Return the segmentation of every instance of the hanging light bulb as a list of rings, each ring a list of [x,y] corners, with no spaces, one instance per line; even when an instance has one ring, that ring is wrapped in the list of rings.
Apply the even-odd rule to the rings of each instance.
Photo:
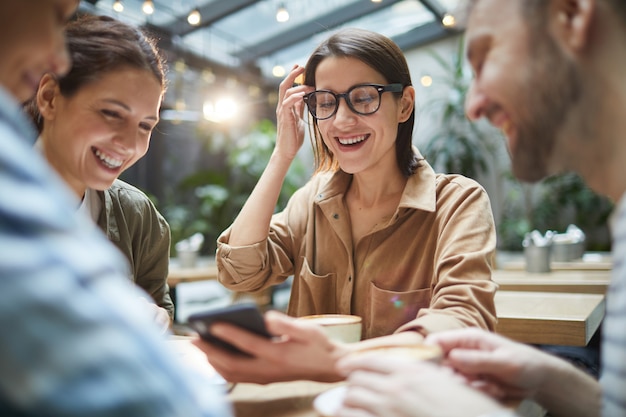
[[[123,4],[122,4],[121,0],[116,0],[113,4],[112,8],[113,8],[114,11],[119,13],[123,12],[124,8]]]
[[[152,1],[153,0],[145,0],[142,6],[142,10],[144,14],[150,15],[154,13],[154,5]]]
[[[277,9],[276,18],[277,21],[282,23],[288,21],[290,16],[288,11],[283,3],[281,3]]]
[[[456,20],[454,16],[450,14],[446,13],[442,19],[442,23],[444,27],[454,27],[456,24]]]
[[[189,14],[187,18],[188,23],[193,26],[197,26],[200,23],[201,19],[201,15],[198,9],[194,8]]]

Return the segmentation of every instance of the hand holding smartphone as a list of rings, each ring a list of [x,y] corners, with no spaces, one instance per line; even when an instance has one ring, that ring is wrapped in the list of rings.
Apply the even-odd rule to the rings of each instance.
[[[209,332],[210,326],[216,322],[226,322],[240,327],[243,329],[267,338],[272,338],[272,336],[266,328],[264,318],[256,304],[252,303],[240,303],[191,315],[188,319],[188,323],[194,330],[198,332],[201,338],[209,343],[217,345],[232,352],[247,355],[247,353],[243,352],[231,344],[224,341],[216,337]]]

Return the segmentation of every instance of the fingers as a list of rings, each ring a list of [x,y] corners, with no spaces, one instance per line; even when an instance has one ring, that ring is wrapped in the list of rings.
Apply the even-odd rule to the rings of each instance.
[[[279,87],[279,92],[278,103],[276,109],[276,113],[279,118],[281,114],[285,114],[285,110],[293,121],[303,121],[304,111],[304,105],[303,98],[306,93],[313,90],[312,87],[303,85],[295,82],[298,79],[302,78],[305,68],[296,64],[292,70],[281,83]]]
[[[459,348],[482,350],[491,351],[500,346],[513,343],[504,337],[476,328],[467,328],[463,329],[435,333],[430,335],[426,338],[425,343],[430,344],[438,344],[446,354],[454,349]]]
[[[315,324],[293,318],[281,313],[274,311],[270,311],[265,314],[266,322],[269,331],[273,334],[279,335],[292,341],[300,341],[309,343],[313,341],[321,344],[329,342],[327,337],[321,328]]]
[[[495,354],[491,351],[471,350],[461,349],[455,349],[448,354],[447,363],[451,366],[460,371],[467,374],[494,374],[501,373],[503,369],[508,368],[506,358],[501,355]]]
[[[229,343],[243,351],[255,357],[255,353],[264,346],[273,344],[271,340],[267,338],[241,328],[235,325],[223,322],[213,324],[209,329],[209,332],[213,335],[222,340]]]
[[[305,72],[305,68],[298,65],[295,65],[290,72],[280,84],[279,89],[279,103],[283,101],[285,97],[286,93],[288,89],[293,87],[296,79]]]
[[[220,348],[201,339],[193,341],[193,344],[203,351],[212,367],[225,379],[230,382],[241,382],[245,380],[248,382],[254,382],[255,374],[251,372],[248,365],[254,363],[254,358],[238,354],[232,353],[224,349]]]

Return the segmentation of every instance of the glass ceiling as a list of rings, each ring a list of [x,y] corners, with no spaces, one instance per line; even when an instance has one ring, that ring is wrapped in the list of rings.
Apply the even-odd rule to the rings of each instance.
[[[393,38],[411,33],[421,27],[437,24],[446,12],[453,12],[461,0],[383,0],[379,2],[366,0],[153,0],[154,12],[149,16],[142,11],[143,0],[120,0],[124,8],[122,12],[113,11],[114,0],[81,0],[81,11],[109,15],[131,24],[153,26],[161,29],[171,37],[171,42],[174,47],[194,54],[210,62],[234,69],[242,67],[257,68],[263,78],[277,84],[283,76],[276,78],[273,74],[274,67],[291,68],[295,63],[304,64],[314,47],[332,32],[344,27],[357,27],[376,31]],[[193,27],[187,21],[187,14],[196,7],[202,14],[200,25]],[[276,12],[283,5],[289,13],[289,20],[281,23],[276,20]]]

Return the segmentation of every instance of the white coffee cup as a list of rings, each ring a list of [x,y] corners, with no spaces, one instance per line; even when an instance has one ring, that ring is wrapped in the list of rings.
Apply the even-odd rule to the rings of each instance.
[[[324,331],[331,340],[347,343],[353,343],[361,340],[362,324],[361,316],[340,314],[321,314],[319,315],[310,315],[299,317],[299,319],[314,323],[321,326]]]

